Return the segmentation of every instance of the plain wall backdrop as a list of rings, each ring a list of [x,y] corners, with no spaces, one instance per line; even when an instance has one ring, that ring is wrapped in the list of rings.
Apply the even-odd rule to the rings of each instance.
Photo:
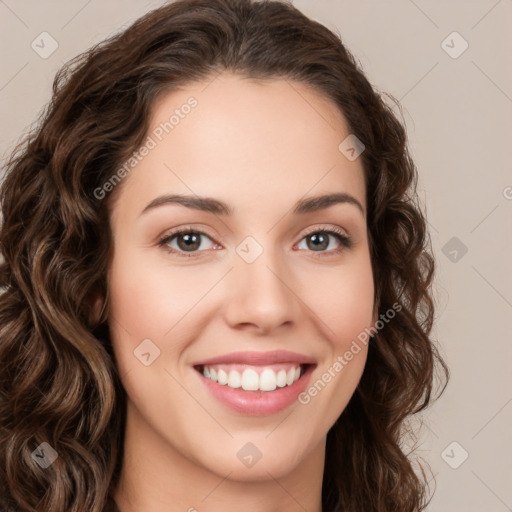
[[[509,267],[512,260],[511,220],[512,212],[512,69],[509,62],[512,51],[512,0],[393,0],[389,1],[347,0],[294,0],[293,5],[340,34],[346,46],[360,62],[369,79],[378,90],[392,94],[403,106],[412,154],[419,170],[419,192],[427,211],[432,241],[437,260],[437,320],[433,333],[451,370],[451,380],[443,397],[422,416],[425,421],[419,453],[429,462],[437,484],[429,512],[504,512],[512,509],[512,375],[512,274]],[[56,71],[68,60],[131,23],[139,16],[163,3],[131,0],[44,0],[0,0],[0,155],[3,161],[51,97],[51,85]]]

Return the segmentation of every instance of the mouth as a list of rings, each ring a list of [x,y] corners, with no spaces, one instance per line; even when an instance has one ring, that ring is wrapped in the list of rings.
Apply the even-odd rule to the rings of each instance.
[[[278,363],[267,365],[255,365],[231,363],[232,364],[205,364],[195,365],[194,369],[206,379],[219,385],[247,392],[270,392],[292,386],[317,365],[311,364],[302,364],[291,362],[289,363]]]
[[[239,415],[250,416],[269,416],[281,412],[297,403],[298,397],[306,388],[313,372],[317,365],[316,361],[312,358],[291,352],[278,351],[264,353],[258,352],[238,352],[198,362],[192,365],[195,373],[198,377],[200,384],[221,406]]]

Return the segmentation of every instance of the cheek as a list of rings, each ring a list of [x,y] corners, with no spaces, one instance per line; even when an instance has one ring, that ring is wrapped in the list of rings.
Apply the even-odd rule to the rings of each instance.
[[[311,418],[321,418],[322,424],[326,430],[331,427],[345,408],[353,394],[364,370],[368,348],[369,337],[366,330],[373,325],[374,285],[370,260],[363,257],[354,264],[335,272],[317,274],[314,285],[308,284],[303,296],[308,297],[308,304],[314,312],[318,327],[323,333],[328,346],[326,357],[316,370],[308,388],[299,397],[299,402],[308,412]]]
[[[127,375],[124,383],[133,401],[146,388],[150,389],[160,386],[158,379],[164,369],[175,367],[182,353],[193,338],[189,333],[195,332],[203,319],[196,313],[200,310],[201,300],[220,277],[210,268],[198,266],[193,269],[175,264],[171,266],[162,261],[161,255],[155,256],[154,250],[150,255],[142,251],[118,247],[113,260],[109,277],[110,297],[110,332],[117,365],[121,376]],[[150,361],[150,368],[143,366]]]
[[[372,325],[374,302],[374,285],[371,265],[369,259],[363,258],[356,263],[348,266],[337,271],[325,270],[316,273],[314,280],[309,280],[304,283],[304,290],[302,296],[307,297],[307,303],[315,313],[319,321],[323,326],[323,331],[337,352],[343,350],[346,345],[367,327]]]
[[[212,276],[198,267],[192,271],[183,267],[162,265],[161,261],[155,262],[141,254],[125,255],[113,259],[110,277],[110,312],[116,323],[135,339],[152,338],[161,340],[194,306],[211,286]]]
[[[172,289],[167,288],[160,277],[159,281],[151,270],[152,266],[129,251],[119,248],[113,259],[109,279],[110,302],[109,315],[110,332],[118,366],[121,375],[126,374],[135,370],[137,374],[145,360],[142,354],[150,353],[150,358],[158,363],[162,348],[161,341],[163,334],[171,328],[173,319],[168,314],[176,300],[172,293]],[[138,355],[138,347],[146,347]],[[136,360],[137,354],[140,359]]]

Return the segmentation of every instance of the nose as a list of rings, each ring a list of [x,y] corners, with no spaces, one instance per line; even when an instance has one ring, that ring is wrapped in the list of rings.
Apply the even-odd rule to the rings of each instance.
[[[233,270],[228,277],[229,281],[226,285],[228,299],[225,304],[225,318],[230,327],[237,329],[247,329],[252,330],[259,334],[268,334],[279,328],[286,326],[290,327],[295,324],[302,314],[301,301],[295,289],[297,284],[289,267],[279,263],[268,251],[264,251],[255,262],[249,263],[238,257]]]

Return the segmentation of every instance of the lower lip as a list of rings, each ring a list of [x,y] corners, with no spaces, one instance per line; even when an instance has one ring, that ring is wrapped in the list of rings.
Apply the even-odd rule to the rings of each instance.
[[[307,384],[314,369],[314,365],[308,365],[303,375],[295,382],[291,385],[271,391],[245,391],[240,388],[235,389],[225,385],[221,385],[205,377],[195,369],[202,381],[215,398],[220,402],[232,410],[238,413],[251,416],[259,416],[275,414],[285,409],[291,405],[296,401],[299,394],[305,389]]]

